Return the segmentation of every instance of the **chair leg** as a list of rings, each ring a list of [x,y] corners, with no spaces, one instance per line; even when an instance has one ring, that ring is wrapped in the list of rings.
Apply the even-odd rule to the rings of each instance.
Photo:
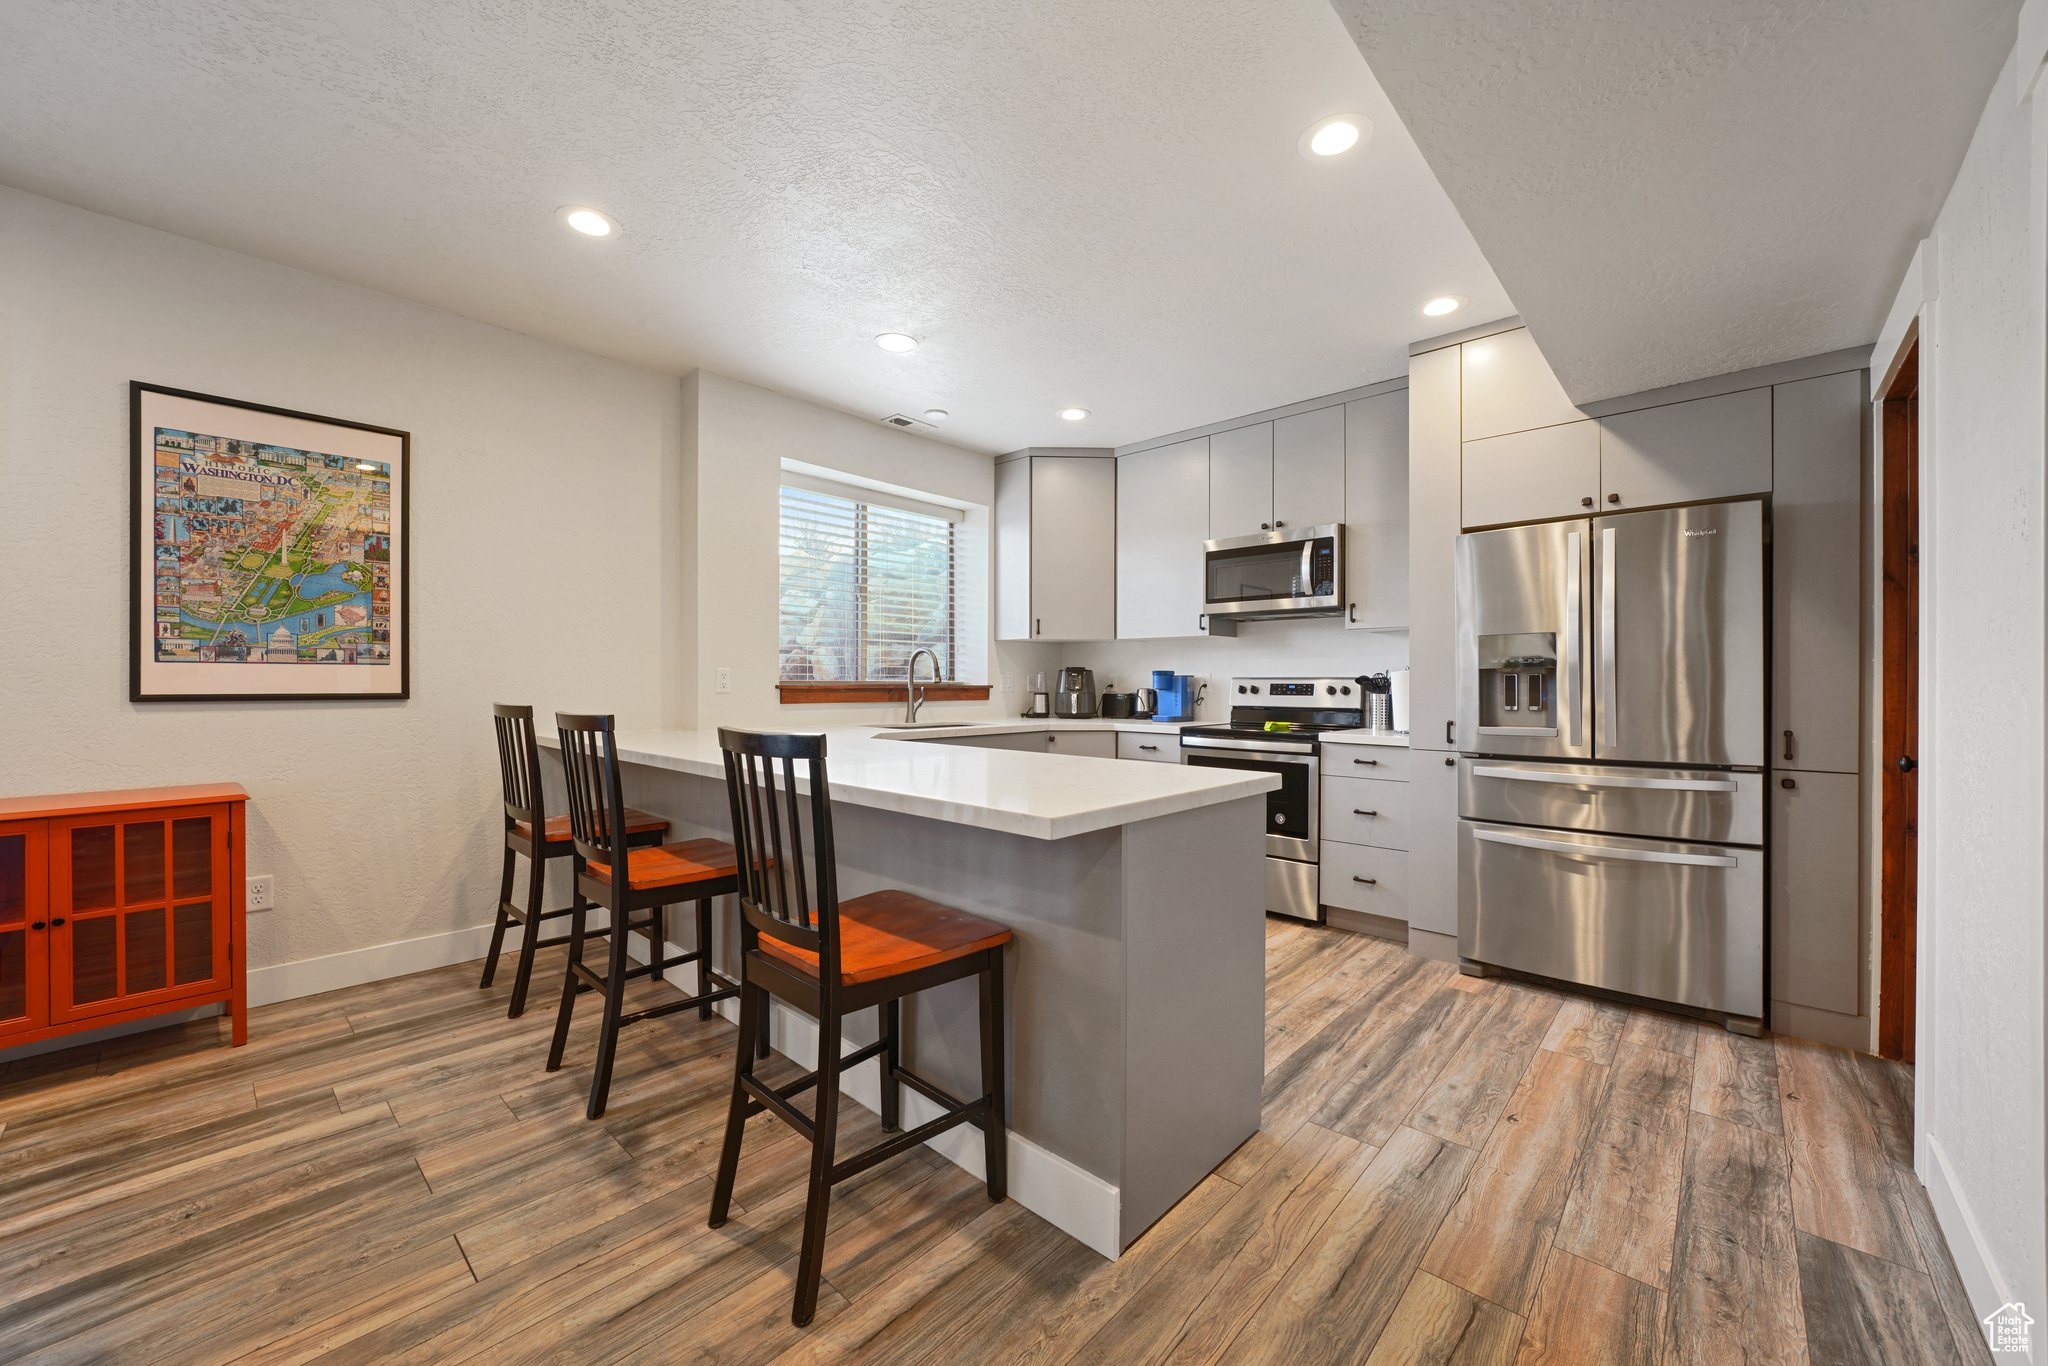
[[[1003,999],[1003,957],[1000,949],[989,951],[980,977],[981,1083],[989,1105],[983,1123],[987,1193],[991,1201],[1000,1202],[1007,1197],[1006,1085],[1004,1071],[1005,1014]]]
[[[649,927],[651,978],[657,981],[663,980],[665,968],[668,964],[667,951],[668,939],[665,906],[657,906],[653,908]]]
[[[735,1053],[735,1075],[708,1222],[710,1228],[717,1228],[727,1221],[743,1135],[748,1095],[741,1081],[753,1073],[753,1062],[746,1047],[739,1047]],[[743,982],[740,993],[740,1037],[745,1040],[763,1009],[765,993],[759,988]]]
[[[707,996],[713,988],[711,972],[712,932],[712,902],[708,899],[700,899],[696,904],[696,945],[699,955],[696,965],[696,988],[698,996]],[[699,1006],[700,1020],[709,1021],[713,1015],[713,1003],[705,999]],[[740,1037],[747,1037],[743,1029]]]
[[[880,1069],[881,1125],[885,1132],[896,1132],[900,1127],[900,1084],[895,1073],[900,1066],[900,999],[892,999],[878,1007],[880,1034],[886,1046],[878,1061]]]
[[[626,929],[629,917],[625,911],[614,910],[604,1003],[591,1091],[586,1113],[591,1121],[600,1118],[605,1111],[623,1005],[629,959],[628,948],[630,936]]]
[[[792,1319],[794,1326],[805,1327],[814,1316],[822,1270],[836,1138],[842,1023],[837,1013],[828,1008],[819,1020],[818,1065],[813,1152]]]
[[[582,962],[587,919],[588,903],[578,887],[572,899],[571,930],[564,967],[564,977],[556,1024],[546,1068],[549,1072],[560,1070],[579,984],[574,966]]]
[[[529,860],[526,921],[522,938],[512,994],[508,1009],[508,1019],[523,1015],[542,923],[546,860],[537,857]]]
[[[493,982],[505,932],[510,918],[505,908],[510,899],[513,885],[515,853],[508,843],[504,850],[500,892],[495,911],[493,931],[480,982],[480,988],[489,988]]]

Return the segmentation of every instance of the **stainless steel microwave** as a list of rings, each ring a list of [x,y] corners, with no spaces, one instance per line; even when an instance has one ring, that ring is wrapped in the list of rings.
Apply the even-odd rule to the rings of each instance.
[[[1205,541],[1205,613],[1222,623],[1263,620],[1294,616],[1342,614],[1342,524],[1328,524]]]

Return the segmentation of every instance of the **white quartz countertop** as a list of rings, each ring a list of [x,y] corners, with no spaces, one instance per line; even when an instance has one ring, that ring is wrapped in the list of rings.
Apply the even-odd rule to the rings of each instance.
[[[1408,733],[1376,732],[1365,730],[1350,730],[1323,733],[1319,737],[1322,744],[1329,745],[1341,744],[1358,745],[1369,745],[1407,748],[1411,742]]]
[[[951,745],[920,744],[915,741],[987,734],[1045,731],[1118,730],[1177,734],[1179,724],[1128,720],[1019,720],[891,731],[878,725],[817,727],[827,738],[827,772],[836,801],[1053,841],[1277,790],[1279,777],[1236,770]],[[714,730],[620,730],[616,740],[621,761],[723,779],[723,759]],[[542,745],[558,749],[555,736],[542,734]]]

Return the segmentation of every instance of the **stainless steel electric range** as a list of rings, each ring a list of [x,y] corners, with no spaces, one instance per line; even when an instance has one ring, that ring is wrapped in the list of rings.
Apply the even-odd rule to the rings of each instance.
[[[1230,722],[1188,725],[1181,730],[1182,761],[1186,764],[1275,774],[1282,780],[1280,789],[1266,796],[1267,912],[1321,923],[1318,820],[1320,756],[1319,736],[1330,731],[1359,729],[1363,723],[1361,691],[1356,678],[1243,678],[1234,681]],[[1283,723],[1287,729],[1268,730],[1270,723]]]

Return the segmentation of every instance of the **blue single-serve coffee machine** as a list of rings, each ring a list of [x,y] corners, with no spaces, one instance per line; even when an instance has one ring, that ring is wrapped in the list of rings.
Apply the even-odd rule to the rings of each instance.
[[[1153,720],[1165,722],[1189,721],[1194,719],[1194,678],[1190,675],[1179,675],[1167,669],[1152,672],[1151,683],[1157,699]]]

